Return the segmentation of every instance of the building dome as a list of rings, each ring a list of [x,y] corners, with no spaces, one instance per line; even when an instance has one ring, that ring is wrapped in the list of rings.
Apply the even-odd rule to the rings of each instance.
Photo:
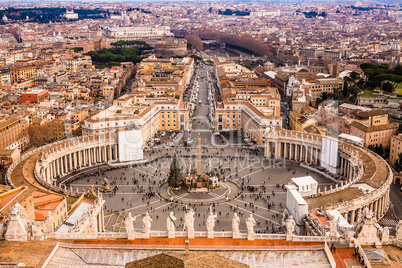
[[[400,45],[398,44],[400,43],[396,43],[392,45],[391,50],[398,51],[402,50],[401,49]]]

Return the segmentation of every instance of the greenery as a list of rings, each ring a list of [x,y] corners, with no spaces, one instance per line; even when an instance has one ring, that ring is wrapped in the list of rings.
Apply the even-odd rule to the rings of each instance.
[[[179,188],[182,186],[183,182],[183,177],[181,171],[181,167],[180,169],[179,164],[177,158],[176,153],[174,153],[170,168],[170,170],[168,178],[168,185],[173,188]]]
[[[64,137],[64,123],[60,121],[53,121],[43,124],[37,124],[29,126],[28,131],[28,133],[30,138],[29,142],[30,142],[28,147],[38,147],[48,143],[53,142]]]
[[[218,14],[223,15],[233,15],[233,14],[237,16],[248,16],[250,15],[250,11],[247,10],[243,11],[237,11],[239,10],[232,11],[231,9],[227,9],[224,11],[219,10],[218,13]]]
[[[83,51],[83,47],[74,47],[73,50],[75,52],[79,52]]]
[[[209,59],[205,61],[208,63],[213,64],[213,61]]]
[[[45,23],[63,21],[69,20],[63,16],[66,12],[66,8],[51,7],[47,7],[23,8],[15,8],[11,7],[0,11],[0,17],[6,15],[8,19],[15,21],[25,21],[41,23]],[[84,19],[88,18],[93,19],[98,19],[105,18],[109,12],[103,11],[99,9],[79,9],[73,11],[78,14],[79,19]]]
[[[371,89],[380,88],[385,91],[391,93],[395,90],[397,84],[402,82],[402,66],[396,66],[393,70],[389,70],[388,64],[382,64],[378,65],[370,63],[364,63],[360,65],[360,66],[367,78],[365,85],[366,88]]]
[[[128,41],[118,41],[110,44],[113,46],[119,47],[126,46],[132,46],[141,47],[149,49],[151,49],[150,45],[144,41],[135,40],[132,40]]]
[[[196,61],[202,60],[202,58],[196,55],[191,55],[190,57],[194,59]]]
[[[190,50],[192,49],[192,43],[187,42],[187,49]]]
[[[376,97],[376,95],[374,95],[372,91],[367,91],[369,90],[365,91],[363,94],[359,94],[360,97]]]
[[[305,16],[307,18],[314,18],[318,16],[326,17],[326,13],[324,12],[318,14],[318,13],[314,11],[309,11],[311,12],[302,12]]]
[[[399,152],[398,157],[395,162],[394,166],[397,172],[398,172],[402,171],[402,153],[400,153]]]
[[[390,157],[389,156],[389,146],[383,147],[383,146],[381,143],[380,145],[376,144],[374,145],[369,145],[368,148],[369,149],[376,153],[384,158]]]
[[[91,51],[86,54],[92,57],[91,58],[94,63],[109,65],[120,65],[120,62],[126,62],[130,61],[134,63],[138,63],[142,60],[141,55],[143,51],[150,47],[145,44],[141,47],[131,47],[119,48],[121,47],[116,48],[104,49],[96,51]]]
[[[135,11],[133,10],[137,11],[141,11],[141,13],[151,14],[153,12],[140,8],[130,8],[126,10],[128,11],[126,12]]]

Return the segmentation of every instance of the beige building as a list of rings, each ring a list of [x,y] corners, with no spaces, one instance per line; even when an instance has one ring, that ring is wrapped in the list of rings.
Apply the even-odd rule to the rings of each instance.
[[[310,126],[315,126],[317,125],[317,121],[313,119],[308,117],[307,115],[303,115],[298,112],[292,111],[289,114],[289,128],[292,130],[303,132],[305,129],[306,128]]]
[[[0,119],[0,149],[12,149],[17,148],[21,149],[25,144],[29,142],[28,130],[29,122],[28,118],[21,116],[15,115]]]
[[[390,148],[389,163],[393,166],[394,166],[396,161],[399,159],[399,154],[402,153],[402,133],[399,134],[391,137],[391,143]]]
[[[357,121],[353,121],[351,125],[350,130],[350,134],[358,137],[364,139],[364,146],[367,147],[371,145],[381,144],[385,147],[390,146],[391,136],[397,134],[398,124],[394,123],[388,123],[380,125],[374,125],[368,126]]]
[[[216,103],[215,108],[214,128],[218,131],[237,131],[242,133],[253,141],[260,145],[264,144],[263,134],[266,128],[271,127],[282,127],[282,119],[280,115],[280,96],[278,90],[270,86],[270,81],[264,78],[257,78],[256,74],[243,66],[239,65],[227,60],[215,59],[214,64],[218,82],[218,86],[221,92],[222,102]]]
[[[114,133],[124,130],[129,130],[135,125],[141,128],[142,132],[144,146],[158,131],[171,130],[177,131],[184,130],[188,130],[189,110],[187,103],[183,103],[179,100],[174,98],[153,98],[135,95],[131,96],[126,95],[115,100],[112,106],[96,115],[86,120],[82,128],[82,135]]]
[[[36,71],[37,67],[32,65],[16,65],[18,66],[14,66],[10,67],[10,71],[11,83],[15,83],[18,82],[23,79],[29,78],[36,75]]]
[[[315,100],[320,97],[324,92],[329,94],[333,93],[335,89],[341,89],[342,87],[342,79],[334,78],[324,78],[320,79],[316,79],[316,83],[306,83],[302,85],[306,87],[309,89],[310,96],[312,100]]]

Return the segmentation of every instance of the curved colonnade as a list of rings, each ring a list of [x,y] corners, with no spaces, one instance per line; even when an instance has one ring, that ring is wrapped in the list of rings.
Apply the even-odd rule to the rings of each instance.
[[[351,225],[358,219],[360,213],[366,207],[373,212],[374,218],[381,219],[386,213],[389,206],[389,193],[390,185],[393,179],[393,174],[388,164],[385,160],[373,152],[365,148],[347,143],[339,141],[338,147],[337,174],[342,176],[344,180],[340,181],[334,188],[330,188],[311,196],[305,197],[309,207],[309,211],[322,207],[328,210],[338,210]],[[277,130],[272,129],[264,134],[265,142],[265,156],[269,158],[284,159],[320,166],[320,162],[322,147],[322,136],[317,134],[311,134],[288,130],[281,129]]]
[[[35,180],[44,187],[54,191],[72,195],[76,195],[71,188],[68,193],[66,187],[60,188],[58,184],[58,179],[71,173],[78,170],[89,167],[106,163],[109,161],[118,159],[118,144],[117,134],[109,134],[107,135],[96,135],[76,137],[60,141],[34,149],[24,154],[16,161],[11,165],[6,174],[6,182],[13,187],[15,187],[13,180],[19,180],[24,179],[29,182],[30,176],[33,175]],[[24,170],[25,162],[30,159],[35,160],[34,169],[26,169],[26,172],[16,172],[21,169]]]
[[[357,220],[359,214],[365,207],[369,208],[377,219],[381,219],[387,211],[389,206],[389,190],[393,174],[388,164],[379,156],[365,148],[356,146],[345,142],[340,142],[338,148],[338,164],[337,173],[346,178],[334,188],[330,188],[311,196],[305,197],[310,209],[323,207],[329,210],[337,209],[351,225]],[[57,179],[70,173],[75,170],[105,163],[109,161],[118,159],[118,141],[116,133],[105,135],[83,136],[60,141],[37,148],[24,154],[10,166],[6,174],[6,180],[8,184],[14,187],[13,181],[17,176],[29,181],[31,176],[44,187],[54,191],[72,195],[72,190],[67,191],[66,187],[60,188],[57,184]],[[281,129],[265,132],[265,156],[297,161],[314,165],[321,165],[320,161],[322,146],[322,136]],[[32,169],[25,168],[25,162],[29,160],[35,161]],[[19,172],[15,171],[18,166]]]

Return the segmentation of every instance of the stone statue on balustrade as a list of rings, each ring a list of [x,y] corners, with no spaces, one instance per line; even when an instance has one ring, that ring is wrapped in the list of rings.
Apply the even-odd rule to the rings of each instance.
[[[175,217],[173,212],[170,212],[168,215],[166,225],[167,223],[168,238],[175,238],[176,226],[174,221],[176,220],[176,217]]]
[[[293,236],[294,234],[295,226],[296,224],[294,220],[292,215],[290,215],[288,219],[286,221],[286,235],[289,236]]]
[[[143,226],[143,238],[145,239],[149,239],[150,236],[151,224],[153,221],[151,217],[150,217],[148,212],[146,212],[145,215],[142,220]]]
[[[188,237],[189,238],[195,238],[194,227],[194,215],[195,215],[194,211],[190,208],[188,212],[185,214],[184,225],[184,231],[187,227]]]
[[[379,235],[378,237],[376,225],[373,225],[377,222],[375,218],[373,218],[373,214],[366,206],[363,210],[362,215],[362,223],[361,223],[356,227],[357,239],[358,242],[363,245],[367,245],[380,244]]]
[[[93,233],[98,233],[98,223],[97,218],[95,214],[96,213],[92,213],[89,218],[90,226],[90,232]]]
[[[338,230],[339,219],[336,219],[334,216],[333,219],[329,222],[330,236],[331,237],[336,238],[338,233],[338,232],[337,228]]]
[[[389,243],[389,228],[385,227],[384,228],[381,234],[381,242],[383,245]]]
[[[211,211],[213,210],[210,210],[210,212],[206,222],[207,234],[207,238],[214,238],[214,232],[215,222],[215,218],[218,216]]]
[[[251,215],[247,218],[246,223],[247,228],[248,232],[248,234],[247,239],[250,240],[254,240],[254,227],[256,224],[256,223],[255,219],[254,219],[252,214],[249,214]]]
[[[46,234],[53,233],[54,231],[54,227],[55,223],[51,215],[51,212],[48,212],[48,215],[45,217],[44,222],[44,231]]]
[[[21,206],[17,203],[11,208],[11,212],[10,219],[7,221],[6,226],[7,224],[6,229],[4,235],[5,240],[10,241],[27,241],[27,228],[25,227],[25,223],[20,214]]]
[[[398,224],[396,226],[396,232],[395,237],[398,242],[402,243],[402,220],[399,220]]]
[[[135,216],[134,219],[131,215],[131,213],[128,213],[128,216],[125,218],[124,223],[128,239],[130,240],[134,240],[135,239],[134,222],[136,218]]]
[[[238,215],[236,214],[238,213],[234,213],[234,215],[232,221],[232,237],[235,238],[241,238],[240,230],[239,229],[240,219]]]
[[[38,226],[36,225],[34,220],[32,220],[30,224],[31,238],[31,240],[36,241],[40,241],[44,240],[44,235],[42,229]]]

